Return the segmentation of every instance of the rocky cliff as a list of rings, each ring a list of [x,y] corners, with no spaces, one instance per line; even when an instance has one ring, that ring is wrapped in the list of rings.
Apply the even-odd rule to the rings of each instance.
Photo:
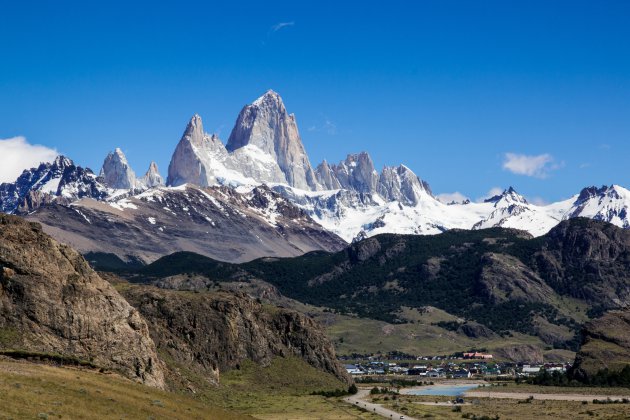
[[[332,344],[313,320],[297,312],[261,304],[238,292],[206,292],[198,293],[171,291],[154,288],[136,287],[125,290],[125,296],[142,314],[149,323],[151,334],[159,350],[167,354],[176,366],[194,371],[212,383],[218,383],[222,372],[238,368],[247,359],[263,365],[268,365],[274,357],[297,356],[315,368],[333,375],[348,384],[350,380],[341,365],[337,362]],[[186,380],[173,368],[171,378],[180,383]]]
[[[128,377],[151,386],[164,387],[163,371],[147,326],[140,314],[122,298],[110,284],[99,277],[76,251],[55,241],[43,233],[39,224],[27,222],[18,217],[2,215],[0,219],[0,329],[3,339],[0,343],[1,349],[50,354],[57,354],[89,361],[98,366],[118,371]]]
[[[288,113],[281,98],[276,92],[269,90],[261,97],[241,110],[227,143],[227,150],[231,152],[237,152],[240,148],[253,147],[274,160],[282,171],[284,180],[275,180],[305,190],[314,190],[318,188],[314,173],[303,145],[298,130],[295,115]]]
[[[114,152],[110,152],[105,159],[101,171],[101,176],[108,187],[115,189],[132,189],[136,187],[136,176],[134,172],[127,161],[126,157],[120,148],[116,148]]]
[[[148,188],[160,187],[165,185],[163,178],[160,174],[157,164],[155,162],[151,162],[149,168],[143,177],[139,180],[140,184],[143,189]]]

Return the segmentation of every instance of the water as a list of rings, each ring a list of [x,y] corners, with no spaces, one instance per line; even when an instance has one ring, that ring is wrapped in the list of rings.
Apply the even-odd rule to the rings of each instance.
[[[406,392],[407,394],[412,395],[435,396],[450,396],[457,397],[462,396],[465,392],[480,387],[476,384],[472,384],[470,385],[441,385],[431,386],[421,389],[411,390]]]

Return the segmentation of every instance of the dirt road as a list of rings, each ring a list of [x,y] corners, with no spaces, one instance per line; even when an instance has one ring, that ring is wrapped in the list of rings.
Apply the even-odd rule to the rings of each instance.
[[[344,401],[355,406],[363,408],[369,411],[388,419],[402,419],[415,420],[415,418],[407,416],[403,414],[395,412],[380,405],[371,403],[364,400],[369,394],[369,390],[363,389],[359,389],[358,393],[352,396],[344,398]]]

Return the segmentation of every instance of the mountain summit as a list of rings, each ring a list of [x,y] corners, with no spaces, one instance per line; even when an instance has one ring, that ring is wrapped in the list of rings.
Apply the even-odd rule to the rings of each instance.
[[[177,186],[189,183],[201,186],[213,185],[217,183],[216,177],[218,172],[225,168],[224,161],[229,157],[224,145],[216,135],[210,135],[204,132],[202,118],[196,113],[188,123],[181,139],[177,145],[168,168],[167,186]]]
[[[227,151],[234,152],[245,147],[256,147],[263,153],[271,157],[276,161],[284,176],[288,185],[305,190],[314,190],[318,188],[314,173],[300,137],[294,113],[289,115],[281,98],[276,92],[269,90],[262,96],[241,110],[227,143]]]
[[[118,189],[133,189],[136,185],[136,176],[134,172],[131,168],[124,154],[120,148],[116,148],[114,152],[110,152],[105,159],[101,171],[101,176],[103,177],[105,184],[111,188]]]

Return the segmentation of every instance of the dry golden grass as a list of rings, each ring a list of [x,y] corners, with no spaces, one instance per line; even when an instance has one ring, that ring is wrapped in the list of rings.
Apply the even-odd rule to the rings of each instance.
[[[57,418],[78,419],[217,419],[226,420],[246,418],[307,420],[322,419],[348,420],[353,419],[378,419],[374,414],[349,405],[336,398],[309,395],[313,390],[332,389],[343,386],[341,382],[330,376],[316,370],[297,358],[277,359],[268,367],[262,367],[251,362],[244,363],[240,370],[229,372],[222,376],[222,386],[201,388],[196,396],[180,393],[166,392],[138,384],[114,374],[104,374],[91,370],[37,364],[0,357],[0,419],[53,419]]]
[[[1,358],[0,363],[0,419],[52,419],[56,418],[81,419],[107,418],[144,419],[150,418],[159,419],[240,419],[249,417],[211,406],[189,396],[165,392],[138,384],[113,374],[101,374],[93,371],[70,368],[62,368],[39,364],[35,364]]]

